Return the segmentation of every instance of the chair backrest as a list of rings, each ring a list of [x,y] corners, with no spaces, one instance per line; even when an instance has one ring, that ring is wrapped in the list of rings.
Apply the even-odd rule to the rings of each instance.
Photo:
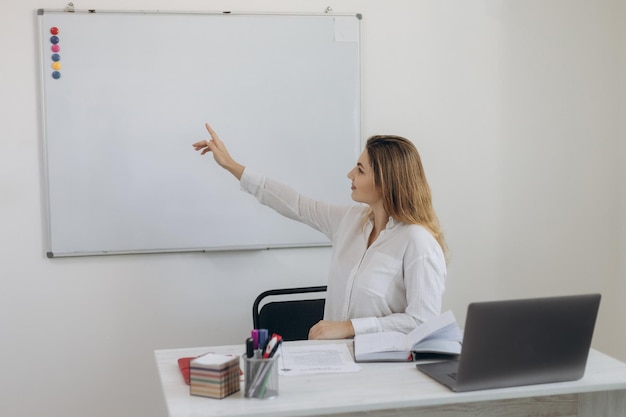
[[[302,294],[327,291],[327,286],[315,286],[313,287],[286,288],[265,291],[256,298],[253,305],[253,324],[255,329],[264,328],[268,329],[269,334],[276,333],[282,336],[283,340],[306,340],[311,327],[323,318],[325,298],[292,299],[294,294]],[[287,300],[281,301],[271,301],[261,305],[263,299],[274,296],[289,296]]]

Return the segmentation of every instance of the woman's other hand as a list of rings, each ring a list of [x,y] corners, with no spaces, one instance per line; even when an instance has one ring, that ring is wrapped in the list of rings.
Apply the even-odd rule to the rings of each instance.
[[[351,321],[343,321],[339,322],[335,321],[321,320],[310,329],[308,337],[310,339],[342,339],[354,337],[354,330]]]

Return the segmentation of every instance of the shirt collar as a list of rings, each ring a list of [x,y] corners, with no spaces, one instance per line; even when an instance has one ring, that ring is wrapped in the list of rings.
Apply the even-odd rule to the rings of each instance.
[[[390,216],[386,225],[385,230],[389,230],[402,223],[401,221],[395,219],[391,216]],[[371,225],[373,227],[374,220],[374,216],[372,212],[368,219],[368,221]]]
[[[386,225],[386,229],[391,229],[395,227],[397,225],[401,223],[401,222],[397,220],[390,216]]]

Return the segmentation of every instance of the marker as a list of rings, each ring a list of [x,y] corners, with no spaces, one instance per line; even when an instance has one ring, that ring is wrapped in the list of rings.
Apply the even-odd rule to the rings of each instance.
[[[258,348],[262,350],[265,350],[268,339],[268,330],[266,329],[259,329],[259,344]]]
[[[277,350],[279,345],[282,343],[282,337],[279,335],[274,333],[271,338],[267,346],[263,355],[263,358],[266,359],[273,357]]]
[[[270,353],[269,358],[270,358],[274,357],[279,348],[282,344],[282,337],[279,336],[279,340],[278,341]]]
[[[254,345],[253,338],[251,337],[246,339],[246,354],[247,358],[252,358],[254,355]]]
[[[251,337],[253,340],[254,346],[254,350],[259,349],[259,333],[258,329],[253,329],[251,332]]]

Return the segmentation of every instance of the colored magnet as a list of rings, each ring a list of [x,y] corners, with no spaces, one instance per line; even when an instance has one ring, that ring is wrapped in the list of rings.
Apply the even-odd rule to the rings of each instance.
[[[61,73],[59,71],[56,71],[52,72],[52,77],[55,79],[59,79],[61,77]]]
[[[57,36],[53,36],[50,38],[50,42],[53,44],[58,44],[59,42],[59,37]]]
[[[56,70],[60,70],[62,66],[60,62],[53,62],[51,66],[52,66],[52,69]]]
[[[60,51],[60,46],[57,44],[55,44],[51,46],[51,50],[56,53]]]
[[[50,33],[53,35],[57,35],[59,33],[59,29],[57,27],[53,27],[50,29]]]
[[[52,61],[56,62],[60,61],[60,55],[55,53],[56,54],[52,54],[51,57]]]

